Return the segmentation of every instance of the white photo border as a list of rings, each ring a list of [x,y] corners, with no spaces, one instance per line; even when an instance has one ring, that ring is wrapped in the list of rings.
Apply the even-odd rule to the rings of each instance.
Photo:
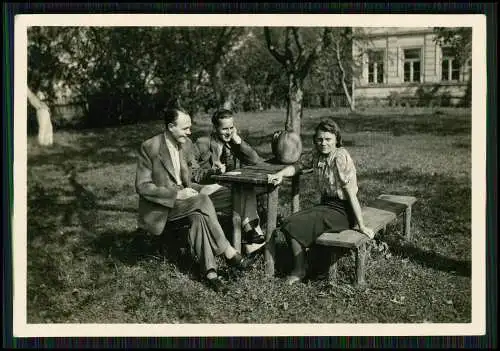
[[[12,224],[13,290],[13,336],[18,338],[27,337],[159,337],[264,336],[413,336],[484,335],[486,331],[486,225],[486,126],[487,116],[486,59],[486,15],[478,14],[445,15],[389,14],[225,14],[40,14],[26,15],[15,15],[14,26],[14,157],[13,162],[14,200]],[[382,22],[385,27],[458,27],[471,26],[473,30],[472,125],[472,232],[472,306],[471,323],[421,324],[27,324],[27,317],[27,156],[27,27],[32,26],[234,26],[325,26],[378,27]]]

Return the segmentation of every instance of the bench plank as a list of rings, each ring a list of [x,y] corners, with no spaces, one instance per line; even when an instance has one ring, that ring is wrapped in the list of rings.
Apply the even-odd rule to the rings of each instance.
[[[409,196],[390,195],[382,194],[378,198],[371,202],[366,206],[362,207],[363,218],[366,225],[374,230],[375,234],[385,227],[403,213],[405,213],[405,234],[408,240],[410,231],[411,207],[417,200],[415,197]],[[321,235],[316,239],[316,244],[332,247],[341,247],[355,250],[356,256],[356,284],[363,285],[366,283],[364,279],[365,272],[366,244],[370,239],[365,235],[355,230],[345,230],[339,233],[328,232]],[[332,256],[332,261],[329,270],[331,276],[336,277],[337,261],[337,256],[334,252]]]
[[[367,227],[372,228],[376,232],[382,229],[389,223],[396,219],[397,215],[398,214],[394,213],[394,212],[368,206],[363,209],[363,216],[364,222]]]
[[[367,236],[355,230],[345,230],[337,234],[333,232],[324,233],[315,240],[317,244],[328,246],[339,246],[349,248],[356,248],[370,239]],[[371,228],[376,232],[385,227],[385,226],[396,218],[396,213],[372,207],[365,206],[362,209],[365,225]]]
[[[370,239],[367,236],[357,231],[353,230],[345,230],[339,233],[324,233],[317,238],[315,242],[320,245],[329,246],[351,248],[356,248],[364,243]]]
[[[391,195],[387,194],[383,194],[378,197],[378,199],[380,199],[387,200],[393,202],[404,204],[404,205],[409,206],[413,205],[417,200],[417,198],[412,196]]]
[[[394,220],[407,209],[407,206],[413,204],[417,199],[413,197],[388,195],[382,195],[368,204],[362,208],[365,225],[373,229],[376,234],[388,224]],[[336,246],[350,248],[357,248],[364,243],[369,240],[365,235],[354,230],[346,230],[339,233],[330,232],[324,233],[316,239],[316,243],[325,246]]]
[[[406,205],[401,203],[393,202],[379,198],[374,200],[369,203],[368,203],[366,207],[370,208],[379,209],[385,211],[390,212],[398,216],[405,211],[407,207]]]

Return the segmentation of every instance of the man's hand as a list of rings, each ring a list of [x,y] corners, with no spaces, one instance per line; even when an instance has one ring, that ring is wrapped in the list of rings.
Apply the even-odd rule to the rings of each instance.
[[[191,188],[185,188],[178,191],[177,195],[177,199],[182,200],[198,195],[198,192],[195,190]]]
[[[214,165],[215,169],[219,171],[221,174],[225,173],[226,169],[226,166],[220,162],[216,162]]]
[[[268,177],[268,184],[272,184],[276,186],[277,185],[281,183],[283,179],[283,175],[282,174],[278,172],[279,173],[272,174],[268,174],[267,179]]]
[[[240,136],[238,134],[237,129],[235,126],[233,129],[232,135],[232,139],[235,144],[241,144],[242,140]]]

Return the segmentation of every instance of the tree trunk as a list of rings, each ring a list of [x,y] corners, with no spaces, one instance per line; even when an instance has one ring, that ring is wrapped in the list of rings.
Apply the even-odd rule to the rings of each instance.
[[[28,95],[27,95],[29,103],[36,109],[36,114],[38,126],[39,127],[38,134],[38,143],[43,146],[53,145],[53,128],[51,120],[50,109],[46,104],[42,101],[28,88]]]
[[[347,74],[342,63],[342,59],[340,53],[340,45],[339,41],[335,41],[335,48],[336,58],[337,64],[341,72],[341,81],[344,93],[349,104],[351,111],[355,111],[354,100],[354,91],[352,91],[352,96],[349,90],[349,88],[346,81],[347,79]]]
[[[220,65],[216,64],[213,68],[211,76],[212,87],[215,95],[215,98],[217,102],[217,108],[218,108],[222,107],[223,101],[223,91],[222,93],[223,88],[222,77],[221,78],[222,72]]]
[[[351,110],[354,111],[355,109],[356,104],[355,103],[355,83],[353,78],[352,83],[352,93],[351,106]]]
[[[232,109],[234,106],[234,94],[226,89],[224,88],[224,84],[222,76],[222,64],[219,63],[214,66],[212,73],[212,87],[215,94],[216,99],[217,103],[217,108]]]
[[[231,92],[227,93],[223,93],[222,96],[222,108],[230,110],[232,110],[235,108],[234,103],[234,94]]]
[[[303,94],[302,83],[299,79],[297,79],[294,73],[289,73],[288,79],[289,83],[288,91],[287,108],[287,114],[286,121],[285,130],[294,132],[300,135],[301,131],[302,109]]]
[[[350,94],[349,89],[346,82],[344,78],[343,77],[342,82],[343,89],[351,111],[355,111],[354,100],[353,98],[354,96]]]

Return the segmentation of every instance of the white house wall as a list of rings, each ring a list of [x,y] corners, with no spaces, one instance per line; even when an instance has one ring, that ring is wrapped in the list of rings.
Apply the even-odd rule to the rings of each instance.
[[[357,103],[363,103],[363,100],[373,100],[385,99],[392,93],[397,93],[405,95],[414,95],[419,86],[423,86],[429,89],[437,84],[441,85],[439,92],[444,92],[452,96],[452,103],[456,103],[464,96],[467,82],[441,82],[441,70],[442,50],[434,41],[434,35],[430,28],[405,28],[366,28],[367,38],[362,41],[353,43],[353,55],[361,60],[362,68],[361,76],[355,80],[354,96]],[[371,49],[381,49],[385,51],[384,70],[384,84],[368,83],[368,56],[366,52]],[[420,48],[420,64],[421,70],[420,83],[414,83],[404,82],[404,49]]]

